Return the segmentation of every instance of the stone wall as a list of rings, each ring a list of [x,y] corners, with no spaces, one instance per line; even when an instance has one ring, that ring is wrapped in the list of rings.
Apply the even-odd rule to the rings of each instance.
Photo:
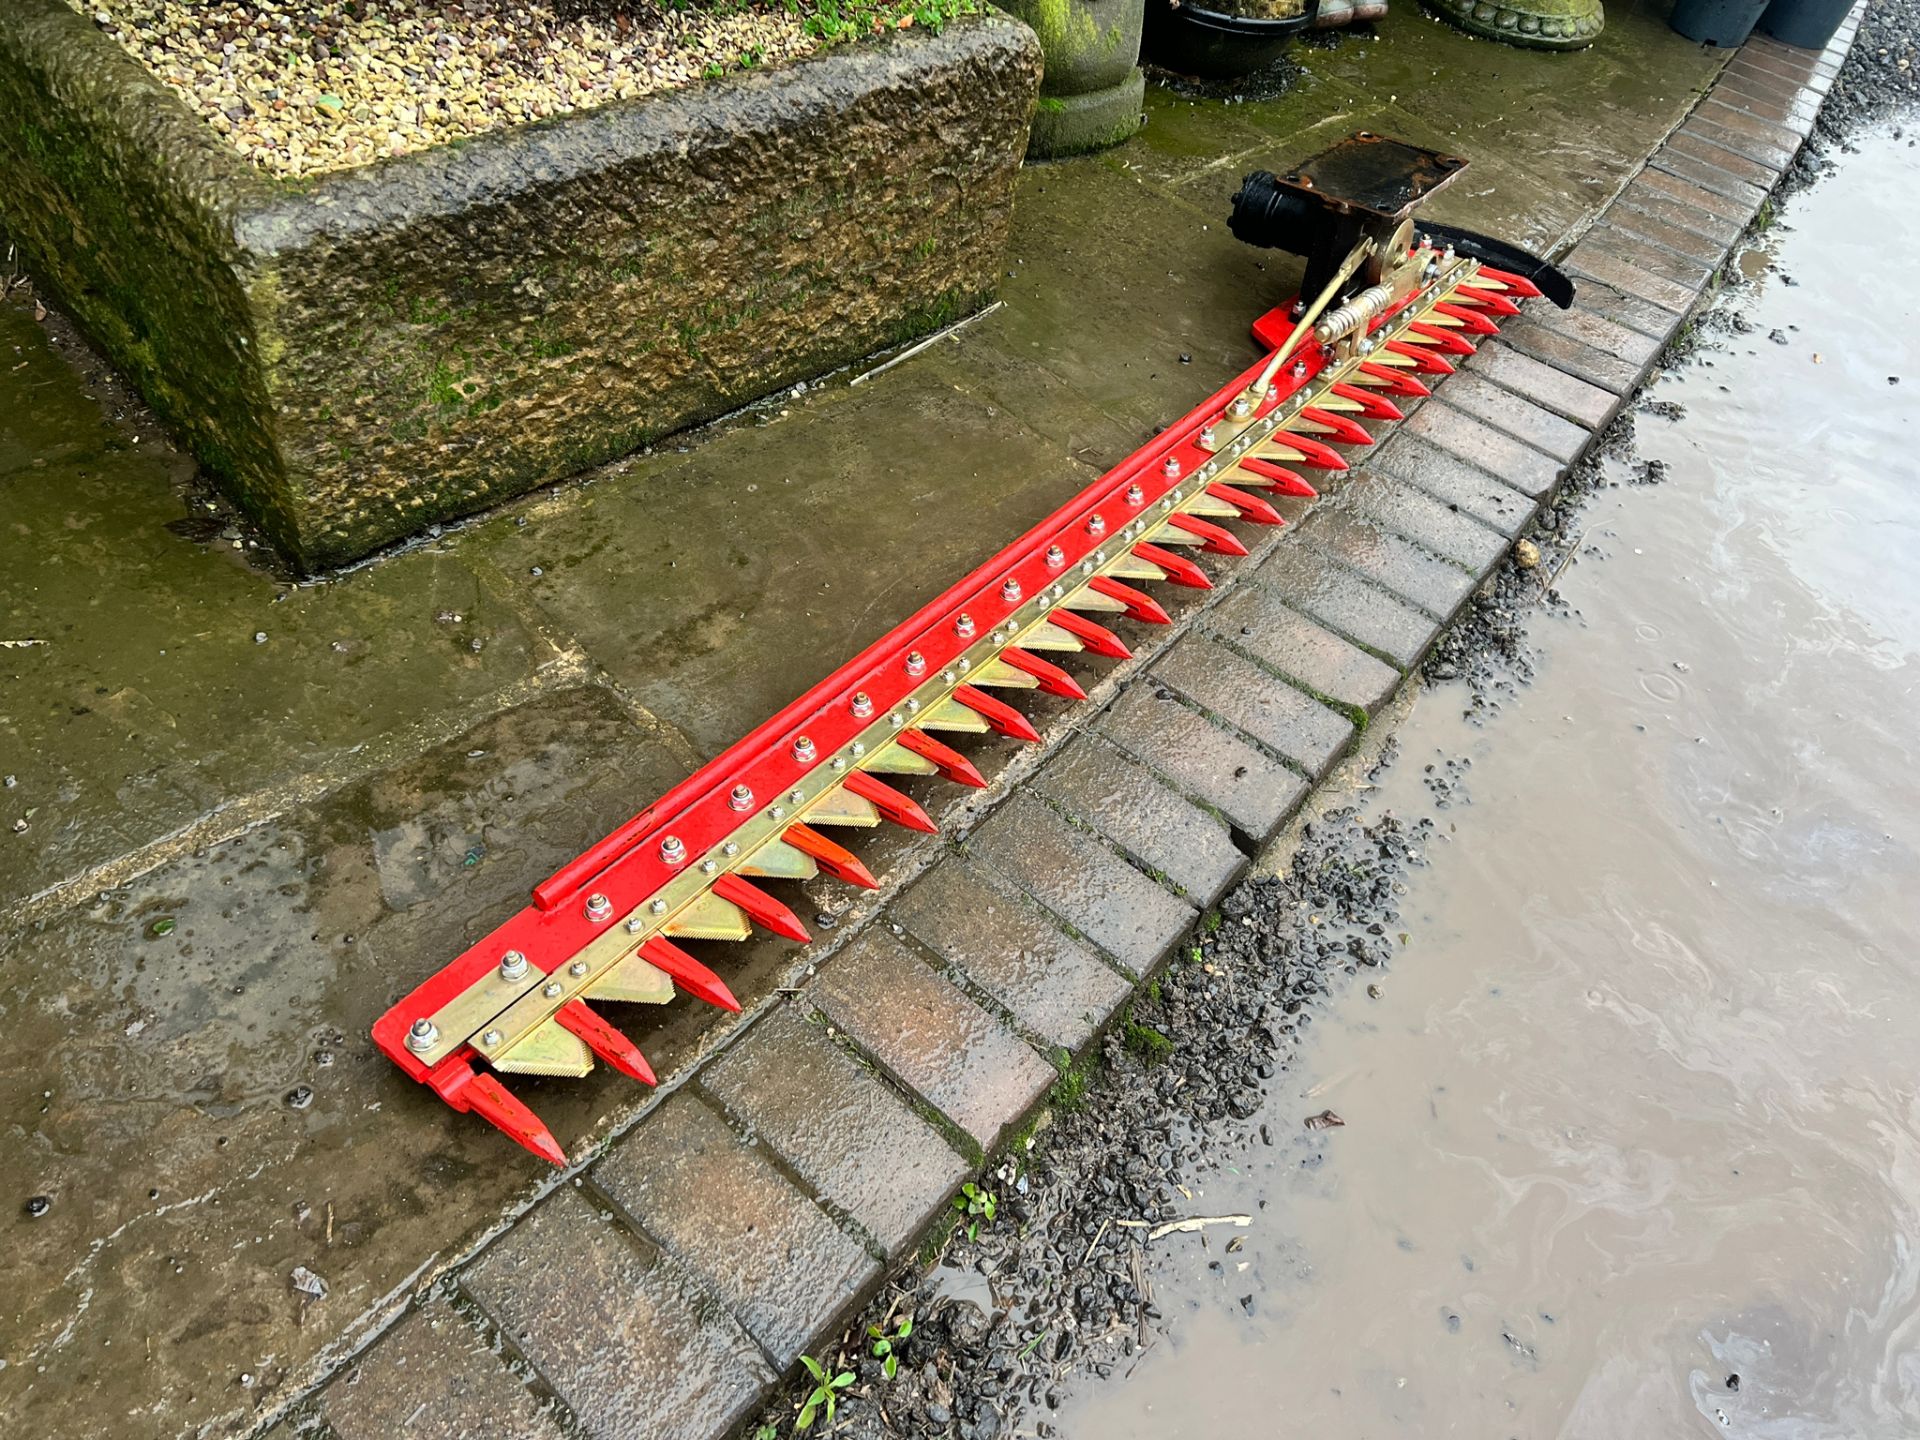
[[[259,177],[114,45],[58,0],[12,0],[0,16],[0,214],[37,274],[138,384],[231,494],[301,566],[329,566],[567,474],[968,313],[991,296],[1010,222],[1012,188],[1040,75],[1039,51],[1027,27],[997,14],[833,50],[770,73],[751,73],[290,185]]]

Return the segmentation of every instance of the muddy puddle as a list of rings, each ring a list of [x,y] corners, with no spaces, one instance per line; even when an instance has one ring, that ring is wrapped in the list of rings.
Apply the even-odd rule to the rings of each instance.
[[[1570,610],[1534,620],[1536,676],[1470,720],[1465,683],[1429,688],[1399,730],[1400,756],[1365,792],[1360,813],[1434,821],[1400,899],[1394,958],[1330,1005],[1252,1119],[1273,1141],[1221,1154],[1188,1180],[1191,1214],[1248,1214],[1252,1223],[1160,1239],[1144,1272],[1160,1316],[1145,1347],[1100,1380],[1083,1375],[1020,1432],[1077,1436],[1620,1436],[1897,1437],[1920,1427],[1920,730],[1914,720],[1920,641],[1920,489],[1917,480],[1920,278],[1884,265],[1884,238],[1920,225],[1920,149],[1882,135],[1790,205],[1708,347],[1654,387],[1637,423],[1639,457],[1666,462],[1665,484],[1632,486],[1626,458],[1580,519],[1586,534],[1558,586]]]

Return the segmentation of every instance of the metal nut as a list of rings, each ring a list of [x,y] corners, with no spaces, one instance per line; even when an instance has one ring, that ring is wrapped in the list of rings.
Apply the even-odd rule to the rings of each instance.
[[[422,1017],[414,1020],[409,1029],[406,1039],[407,1048],[415,1052],[424,1052],[432,1049],[438,1044],[439,1034],[437,1028],[430,1019]]]
[[[527,973],[528,961],[524,954],[516,950],[509,950],[503,955],[499,967],[499,974],[502,979],[509,981],[517,981]]]
[[[587,898],[584,909],[587,918],[595,923],[604,921],[611,916],[613,908],[612,903],[606,895],[596,892]]]
[[[660,843],[660,856],[667,863],[676,865],[684,861],[686,854],[685,844],[676,836],[670,835],[663,838]]]

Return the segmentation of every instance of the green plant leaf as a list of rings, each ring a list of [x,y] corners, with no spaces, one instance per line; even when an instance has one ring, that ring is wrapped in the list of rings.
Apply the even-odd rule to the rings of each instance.
[[[803,1354],[800,1358],[801,1362],[811,1376],[818,1382],[824,1382],[826,1378],[825,1368],[813,1357]]]
[[[883,1372],[886,1379],[890,1380],[894,1379],[898,1368],[898,1357],[889,1353],[883,1364]]]
[[[853,1372],[842,1372],[833,1378],[829,1385],[835,1390],[844,1389],[853,1384],[857,1378]]]
[[[908,1338],[912,1333],[913,1318],[909,1315],[902,1319],[897,1330],[897,1338],[902,1339]]]

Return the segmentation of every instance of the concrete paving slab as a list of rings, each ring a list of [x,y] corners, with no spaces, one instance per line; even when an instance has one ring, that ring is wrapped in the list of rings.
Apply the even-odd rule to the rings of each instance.
[[[491,719],[449,744],[198,854],[186,854],[75,909],[0,938],[11,1042],[0,1057],[0,1114],[11,1137],[7,1168],[21,1194],[49,1194],[52,1212],[13,1235],[9,1273],[43,1277],[0,1312],[0,1397],[25,1432],[118,1435],[136,1393],[146,1434],[233,1425],[280,1398],[291,1376],[398,1305],[422,1267],[457,1256],[545,1171],[482,1122],[455,1114],[375,1051],[366,1033],[385,1008],[523,903],[527,887],[630,812],[636,788],[670,785],[683,771],[602,689],[551,695]],[[637,1112],[645,1091],[604,1070],[580,1082],[512,1082],[567,1146]],[[715,1019],[687,1004],[619,1008],[618,1017],[668,1077],[689,1060]],[[770,966],[727,975],[750,1004],[776,983]],[[309,1302],[288,1278],[301,1265],[324,1278],[327,1298]]]
[[[1658,172],[1644,171],[1620,193],[1613,210],[1623,208],[1652,219],[1666,228],[1649,238],[1665,239],[1670,233],[1679,241],[1684,231],[1686,251],[1700,259],[1715,261],[1738,238],[1745,225],[1745,217],[1734,218],[1701,206],[1699,199],[1719,200],[1692,187],[1682,187],[1668,176],[1664,185],[1651,182],[1647,177]],[[1683,199],[1674,193],[1677,187],[1692,190],[1693,200]],[[1732,210],[1730,202],[1719,202]]]
[[[1636,388],[1647,367],[1624,359],[1619,352],[1600,349],[1563,332],[1518,316],[1502,328],[1501,344],[1594,386],[1624,397]],[[1647,338],[1631,333],[1636,342],[1651,345]]]
[[[747,1036],[702,1072],[701,1085],[738,1121],[772,1149],[822,1197],[848,1215],[890,1256],[911,1245],[923,1225],[943,1207],[969,1169],[967,1162],[886,1083],[851,1058],[790,1006],[780,1006],[755,1024]]]
[[[1345,641],[1284,605],[1276,595],[1250,585],[1227,599],[1211,616],[1208,630],[1282,677],[1293,680],[1313,693],[1371,716],[1397,687],[1401,675],[1392,666]]]
[[[1354,738],[1351,717],[1316,700],[1202,632],[1192,632],[1173,645],[1152,671],[1153,679],[1282,756],[1310,778],[1319,778]]]
[[[870,928],[824,966],[805,994],[833,1024],[901,1083],[966,1132],[984,1152],[991,1152],[1009,1126],[1016,1125],[1055,1082],[1057,1072],[1005,1024],[928,965],[902,941],[880,929]]]
[[[1406,432],[1409,438],[1433,446],[1492,475],[1523,494],[1537,498],[1557,483],[1562,469],[1559,463],[1533,446],[1438,398],[1427,402],[1407,421]]]
[[[30,402],[0,422],[1,479],[0,639],[34,643],[0,650],[0,770],[16,779],[0,796],[0,909],[166,836],[256,790],[297,787],[326,772],[364,773],[377,753],[413,753],[417,728],[444,723],[529,680],[557,654],[471,567],[439,551],[419,550],[323,584],[291,587],[255,571],[222,540],[201,544],[179,532],[197,523],[175,482],[186,475],[156,428],[130,428],[102,416],[26,310],[0,305],[0,353],[22,370],[8,378]]]
[[[1523,354],[1500,339],[1484,344],[1469,367],[1473,373],[1591,432],[1601,429],[1620,408],[1620,393],[1593,385]]]
[[[1475,585],[1474,577],[1465,569],[1347,510],[1328,508],[1298,533],[1299,541],[1440,622],[1448,620],[1471,593]]]
[[[1756,182],[1731,173],[1710,154],[1703,155],[1698,145],[1677,146],[1670,141],[1654,153],[1649,162],[1649,172],[1673,176],[1743,207],[1750,218],[1765,200],[1771,187],[1767,182]]]
[[[1096,736],[1084,734],[1071,741],[1033,780],[1035,791],[1052,800],[1077,821],[1109,840],[1146,868],[1164,875],[1167,881],[1200,906],[1210,905],[1247,863],[1222,819],[1197,807],[1141,765]]]
[[[1538,501],[1458,457],[1409,433],[1384,445],[1369,459],[1369,472],[1404,481],[1458,514],[1509,538],[1517,536],[1538,508]],[[1479,555],[1485,546],[1476,532],[1465,531],[1470,554]],[[1444,555],[1427,536],[1415,542]]]
[[[1075,828],[1034,796],[1017,793],[968,837],[965,848],[1137,976],[1151,969],[1194,919],[1195,910],[1086,833]]]
[[[1631,203],[1624,191],[1621,200],[1607,210],[1604,222],[1609,228],[1625,232],[1640,240],[1651,241],[1693,263],[1706,266],[1709,273],[1719,262],[1731,241],[1712,238],[1682,224],[1676,224],[1651,212],[1645,204]],[[1712,224],[1711,217],[1696,217],[1695,224]]]
[[[709,1440],[744,1419],[775,1379],[756,1347],[717,1302],[674,1271],[631,1232],[569,1188],[562,1188],[520,1221],[463,1274],[462,1284],[573,1411],[585,1435],[612,1440],[644,1435],[652,1440]]]
[[[1633,204],[1639,202],[1630,197],[1643,190],[1655,192],[1670,199],[1682,212],[1713,217],[1734,226],[1736,236],[1751,221],[1760,196],[1755,196],[1752,204],[1707,189],[1650,163],[1623,192]]]
[[[1299,775],[1225,727],[1179,701],[1171,689],[1149,684],[1135,686],[1095,723],[1102,734],[1193,797],[1211,807],[1254,840],[1262,839],[1281,824],[1303,798],[1306,788]]]
[[[1454,510],[1416,486],[1382,474],[1375,483],[1354,493],[1349,504],[1357,515],[1412,540],[1466,568],[1477,580],[1485,577],[1506,551],[1509,538],[1467,515]]]
[[[812,1337],[858,1300],[879,1276],[879,1263],[777,1169],[765,1149],[742,1140],[716,1110],[683,1091],[668,1098],[592,1168],[593,1181],[644,1233],[663,1246],[679,1265],[725,1305],[781,1371],[792,1365]]]
[[[625,483],[599,484],[527,509],[525,527],[502,515],[463,539],[462,553],[484,556],[653,714],[672,726],[701,757],[715,754],[1062,503],[1098,474],[1003,413],[908,365],[855,389],[833,389],[798,413],[730,431],[656,475],[645,461]]]
[[[1129,983],[1085,944],[1068,936],[1055,920],[965,857],[949,856],[937,864],[888,908],[891,919],[1006,1009],[1028,1031],[1058,1047],[1076,1053],[1130,992]]]
[[[326,1388],[320,1412],[338,1440],[463,1440],[485,1433],[527,1440],[561,1440],[565,1433],[555,1418],[551,1401],[539,1401],[474,1323],[443,1301],[432,1302],[402,1321]]]
[[[1438,622],[1309,546],[1294,545],[1277,552],[1255,575],[1255,582],[1274,591],[1286,603],[1334,632],[1388,659],[1404,670],[1412,667],[1438,630]]]

